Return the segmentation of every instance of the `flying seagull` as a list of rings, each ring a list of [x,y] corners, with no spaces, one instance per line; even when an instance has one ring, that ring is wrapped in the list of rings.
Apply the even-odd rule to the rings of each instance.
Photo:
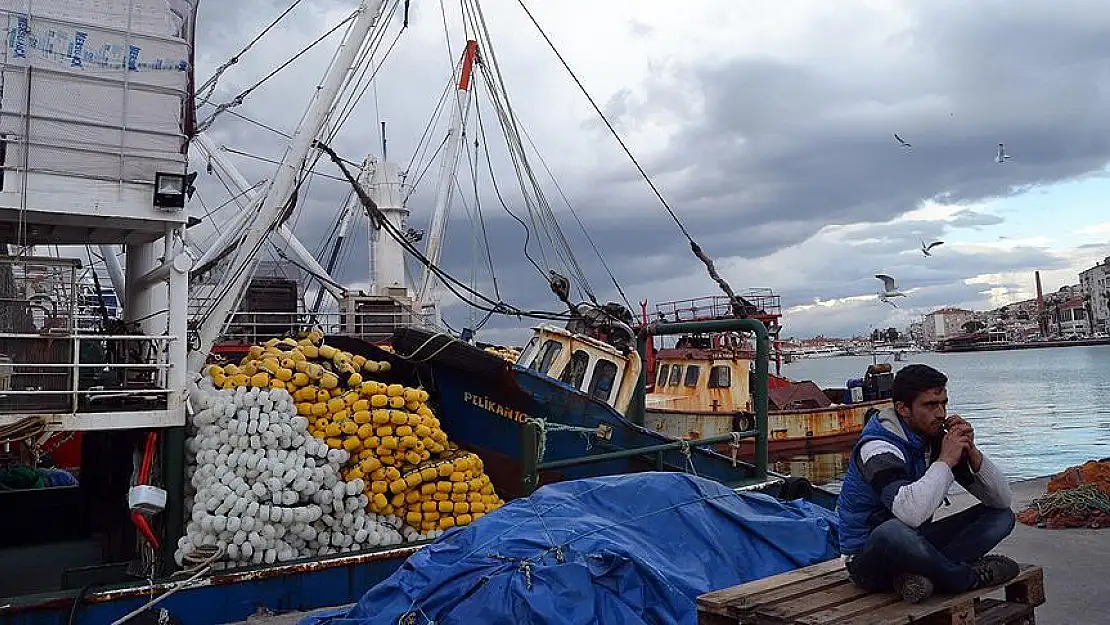
[[[876,274],[875,277],[883,282],[884,287],[883,290],[878,292],[878,297],[880,301],[890,304],[897,309],[897,306],[889,299],[895,297],[902,297],[906,296],[899,289],[894,278],[885,274]]]
[[[925,256],[931,256],[930,250],[935,247],[943,244],[943,241],[935,241],[927,245],[922,239],[921,244],[921,250]]]
[[[894,138],[898,141],[901,146],[907,149],[912,149],[912,145],[903,139],[897,134],[897,133],[893,134]]]
[[[1003,143],[999,143],[997,149],[996,162],[1000,164],[1012,158],[1006,151],[1005,147]]]

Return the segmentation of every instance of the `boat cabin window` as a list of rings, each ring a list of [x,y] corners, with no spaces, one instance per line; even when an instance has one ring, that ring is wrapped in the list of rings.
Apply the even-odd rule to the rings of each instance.
[[[589,363],[589,356],[584,350],[575,350],[566,365],[559,379],[577,389],[581,389]]]
[[[667,379],[669,372],[670,364],[664,364],[660,366],[658,377],[657,385],[661,387],[667,385]]]
[[[700,374],[700,367],[697,365],[687,365],[684,383],[686,387],[696,387],[697,385]]]
[[[589,392],[590,396],[604,402],[608,401],[612,392],[618,369],[616,364],[608,360],[600,359],[596,363],[592,377]]]
[[[683,366],[675,364],[671,369],[671,370],[667,385],[670,386],[677,386],[681,383],[682,367]]]
[[[563,346],[560,342],[550,339],[545,342],[536,358],[533,362],[531,368],[535,371],[541,374],[547,374],[554,361],[561,351]]]
[[[533,336],[521,352],[518,363],[523,366],[526,366],[535,356],[535,350],[539,337],[537,336]]]
[[[725,365],[718,365],[711,368],[708,381],[708,388],[728,388],[731,384],[731,370],[729,366]]]

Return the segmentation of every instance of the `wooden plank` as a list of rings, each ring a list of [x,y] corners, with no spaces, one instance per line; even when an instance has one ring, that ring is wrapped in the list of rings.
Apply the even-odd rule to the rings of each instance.
[[[758,607],[752,613],[758,617],[767,617],[784,621],[791,622],[809,614],[819,615],[842,605],[865,598],[874,596],[861,589],[853,583],[849,582],[821,591],[815,591],[803,596]],[[897,597],[889,595],[891,599],[897,601]]]
[[[957,606],[961,606],[970,601],[999,589],[1002,586],[994,586],[956,595],[935,595],[917,604],[897,603],[852,620],[846,620],[843,625],[902,625],[916,622],[930,615]],[[1007,598],[1011,601],[1033,605],[1039,605],[1044,602],[1043,589],[1043,572],[1040,567],[1023,565],[1019,575],[1006,584]],[[1021,601],[1011,598],[1011,587],[1015,596],[1031,599],[1028,601]]]
[[[839,625],[848,619],[862,614],[866,615],[876,610],[892,604],[901,602],[899,598],[892,593],[874,593],[836,606],[822,612],[801,617],[794,621],[799,625]],[[872,622],[864,618],[863,622],[868,623]]]
[[[841,585],[852,583],[846,570],[840,570],[817,577],[741,598],[730,606],[734,614],[750,613],[763,606],[800,597],[814,592],[828,590]],[[867,592],[853,585],[861,596]]]
[[[949,606],[938,612],[933,613],[914,623],[920,623],[923,625],[978,625],[974,599],[968,597],[965,602],[958,604]]]
[[[830,573],[844,569],[844,564],[841,558],[837,557],[822,563],[801,568],[773,576],[752,581],[741,585],[723,589],[704,594],[698,597],[697,604],[699,610],[722,615],[731,615],[730,605],[741,599],[761,592],[804,581]]]
[[[1043,569],[1037,566],[1023,565],[1021,573],[1012,581],[1007,584],[1005,591],[1007,601],[1011,602],[1028,604],[1034,606],[1042,605],[1046,600],[1044,591],[1043,576]]]
[[[976,615],[976,625],[1035,625],[1035,619],[1033,606],[1029,604],[1008,602],[991,599],[983,599],[978,603]]]
[[[698,625],[735,625],[738,623],[736,619],[732,617],[699,610],[697,614],[697,621]]]

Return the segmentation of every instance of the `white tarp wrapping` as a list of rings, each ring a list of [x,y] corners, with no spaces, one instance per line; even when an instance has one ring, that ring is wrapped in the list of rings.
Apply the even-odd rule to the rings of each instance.
[[[152,181],[156,171],[181,171],[185,162],[183,120],[189,86],[189,42],[171,35],[180,32],[184,17],[172,11],[167,0],[32,0],[30,14],[26,13],[27,0],[0,0],[0,23],[7,23],[6,43],[0,62],[0,131],[8,141],[6,168],[22,169],[24,136],[29,143],[28,170],[127,181]]]

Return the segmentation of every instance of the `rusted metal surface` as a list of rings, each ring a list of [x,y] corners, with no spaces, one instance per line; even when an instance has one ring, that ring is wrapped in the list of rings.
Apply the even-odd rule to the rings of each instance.
[[[348,567],[380,560],[393,559],[404,560],[429,543],[421,543],[363,553],[303,561],[282,565],[274,565],[248,568],[242,570],[215,574],[198,581],[194,586],[219,586],[286,576],[292,576],[326,569]],[[101,603],[127,598],[162,593],[176,586],[181,580],[176,580],[149,585],[144,582],[123,588],[94,592],[86,594],[85,601],[91,603]]]
[[[679,355],[659,355],[657,366],[661,369],[663,366],[683,368],[677,385],[656,385],[653,392],[648,395],[646,403],[649,414],[655,409],[730,413],[738,411],[750,412],[752,408],[748,377],[751,360],[739,358],[709,358],[702,360],[687,359],[685,353]],[[708,387],[711,368],[719,366],[729,366],[729,387]],[[700,368],[695,386],[687,386],[686,381],[687,368],[692,365]],[[670,350],[686,352],[688,350]]]
[[[768,412],[769,447],[772,451],[853,440],[863,428],[868,411],[872,409],[883,409],[892,406],[892,400],[879,400],[847,405],[837,405],[826,408]],[[751,423],[752,416],[736,412],[722,412],[699,410],[674,410],[648,407],[645,426],[672,436],[684,438],[698,438],[722,434]],[[751,443],[743,442],[741,451],[747,451]]]

